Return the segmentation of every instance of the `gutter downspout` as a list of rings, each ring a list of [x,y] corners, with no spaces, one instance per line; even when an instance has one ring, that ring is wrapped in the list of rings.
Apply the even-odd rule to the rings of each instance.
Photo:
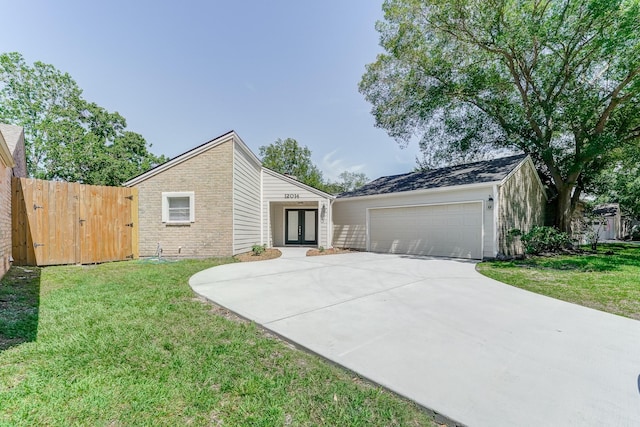
[[[327,235],[328,248],[332,248],[333,246],[333,218],[332,220],[333,204],[335,200],[336,199],[329,199],[328,208],[327,221],[327,229],[328,237]]]
[[[260,168],[260,208],[259,206],[260,212],[260,243],[263,247],[265,243],[264,228],[264,198],[263,175],[263,171],[261,166]]]

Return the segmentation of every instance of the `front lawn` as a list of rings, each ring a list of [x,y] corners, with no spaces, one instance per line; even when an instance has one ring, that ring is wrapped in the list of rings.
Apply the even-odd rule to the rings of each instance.
[[[478,271],[487,276],[505,283],[547,296],[620,315],[640,320],[640,245],[626,244],[599,244],[597,254],[564,255],[553,257],[531,257],[524,260],[504,262],[499,261],[485,262],[478,265]]]
[[[91,425],[114,426],[137,425],[275,426],[279,425],[392,426],[433,425],[429,415],[416,405],[369,384],[352,374],[270,336],[261,329],[195,297],[186,280],[196,272],[232,259],[157,263],[135,261],[89,266],[71,266],[23,269],[15,267],[1,282],[0,347],[0,425]]]

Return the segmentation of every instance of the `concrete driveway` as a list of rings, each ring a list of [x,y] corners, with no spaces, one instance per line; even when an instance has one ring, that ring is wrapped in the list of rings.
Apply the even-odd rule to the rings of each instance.
[[[477,273],[473,262],[418,257],[361,253],[304,258],[304,249],[286,249],[282,258],[264,262],[224,265],[198,273],[189,282],[195,292],[291,340],[451,419],[472,426],[636,426],[640,425],[640,322],[574,305],[517,289],[486,278]]]

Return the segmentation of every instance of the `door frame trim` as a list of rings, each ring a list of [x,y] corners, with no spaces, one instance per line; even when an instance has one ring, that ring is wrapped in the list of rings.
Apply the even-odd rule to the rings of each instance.
[[[318,245],[319,237],[319,208],[307,208],[302,206],[300,207],[284,207],[284,235],[283,241],[284,245]],[[299,216],[301,211],[305,212],[307,211],[311,211],[315,213],[315,240],[311,242],[304,241],[304,229],[303,232],[303,242],[298,241],[297,243],[293,243],[288,239],[288,225],[289,221],[288,212],[297,211]]]

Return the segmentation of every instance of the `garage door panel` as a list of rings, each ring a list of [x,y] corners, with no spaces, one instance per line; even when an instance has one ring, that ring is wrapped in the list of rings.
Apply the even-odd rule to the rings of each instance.
[[[478,259],[482,258],[482,203],[462,203],[460,204],[440,205],[399,208],[371,209],[369,218],[370,236],[370,250],[375,252],[455,257]]]
[[[478,227],[482,228],[482,219],[481,215],[476,214],[477,216],[478,217],[472,216],[471,217],[472,214],[462,217],[463,221],[463,225],[468,226]]]

